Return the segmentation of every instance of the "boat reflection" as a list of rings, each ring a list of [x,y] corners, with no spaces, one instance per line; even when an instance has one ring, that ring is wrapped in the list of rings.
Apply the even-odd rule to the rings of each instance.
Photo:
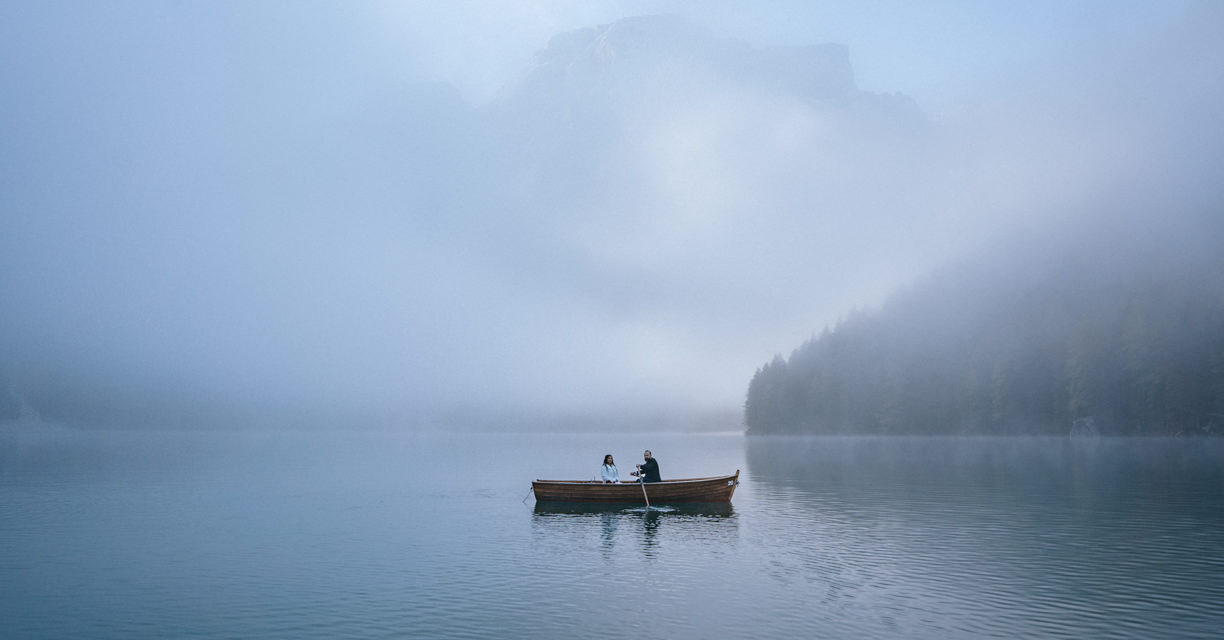
[[[640,503],[609,504],[551,502],[537,501],[533,512],[537,515],[570,515],[616,513],[661,514],[687,516],[731,517],[735,514],[731,503],[690,503],[674,505],[661,505],[648,508]]]
[[[562,532],[569,540],[592,539],[598,536],[598,542],[605,555],[610,554],[617,544],[635,540],[646,558],[656,558],[663,540],[683,541],[694,540],[730,543],[738,538],[738,523],[734,509],[730,503],[698,503],[670,506],[646,507],[640,504],[602,504],[537,502],[533,512],[533,527],[538,535],[552,537]]]

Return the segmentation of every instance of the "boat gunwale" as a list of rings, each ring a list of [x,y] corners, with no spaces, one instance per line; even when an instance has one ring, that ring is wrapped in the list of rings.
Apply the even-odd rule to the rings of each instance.
[[[532,483],[541,483],[567,485],[594,485],[598,486],[605,485],[611,486],[624,485],[639,485],[637,484],[656,485],[688,484],[702,482],[719,481],[733,479],[738,479],[739,472],[727,475],[697,478],[686,478],[653,482],[630,481],[617,483],[610,483],[598,480],[546,480],[536,479]]]

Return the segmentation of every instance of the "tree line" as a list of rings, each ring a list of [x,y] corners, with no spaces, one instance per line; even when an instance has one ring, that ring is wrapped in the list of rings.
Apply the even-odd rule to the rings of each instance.
[[[1136,258],[1134,244],[1098,253],[1070,250],[1059,260],[1037,262],[1026,256],[1004,263],[985,261],[947,269],[893,296],[876,311],[858,311],[803,344],[787,358],[777,357],[757,370],[748,388],[743,414],[750,433],[879,434],[1068,434],[1074,427],[1090,433],[1130,435],[1224,434],[1224,267],[1210,252],[1149,251]]]

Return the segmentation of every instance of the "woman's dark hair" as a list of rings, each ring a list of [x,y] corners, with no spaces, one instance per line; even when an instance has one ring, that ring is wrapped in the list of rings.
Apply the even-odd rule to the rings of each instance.
[[[611,454],[606,454],[603,460],[603,464],[614,464],[614,461],[610,462],[609,463],[609,458],[613,458]]]

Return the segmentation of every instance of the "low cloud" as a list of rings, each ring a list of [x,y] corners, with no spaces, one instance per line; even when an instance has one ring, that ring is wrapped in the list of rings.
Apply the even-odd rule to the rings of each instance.
[[[352,39],[371,32],[358,20],[288,31],[292,54],[272,40],[238,46],[254,59],[226,59],[205,36],[253,31],[171,21],[182,41],[91,33],[71,55],[99,57],[79,64],[53,60],[51,48],[28,40],[6,49],[41,61],[4,67],[5,116],[14,126],[5,135],[0,347],[11,406],[149,405],[154,395],[170,406],[240,406],[251,415],[285,410],[412,424],[457,408],[618,411],[633,406],[715,411],[737,407],[755,366],[802,341],[856,306],[868,305],[941,264],[1014,232],[1082,227],[1124,204],[1134,217],[1218,201],[1211,175],[1219,165],[1220,47],[1210,35],[1222,12],[1209,5],[1141,47],[1097,53],[1055,70],[1020,70],[966,93],[961,105],[936,114],[908,96],[861,91],[853,83],[852,51],[843,46],[769,47],[728,39],[682,17],[632,19],[560,35],[520,75],[486,100],[437,81],[424,58],[393,63],[386,47],[329,45],[330,57],[308,51],[320,34]]]

